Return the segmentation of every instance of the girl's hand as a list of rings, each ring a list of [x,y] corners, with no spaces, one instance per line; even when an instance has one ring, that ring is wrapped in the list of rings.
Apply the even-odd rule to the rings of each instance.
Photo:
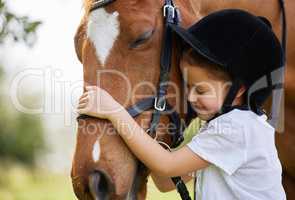
[[[109,93],[102,89],[98,87],[94,86],[90,86],[86,87],[86,92],[81,96],[79,100],[79,104],[77,110],[78,113],[100,118],[105,119],[109,119],[110,121],[113,115],[114,115],[123,109],[124,109]]]

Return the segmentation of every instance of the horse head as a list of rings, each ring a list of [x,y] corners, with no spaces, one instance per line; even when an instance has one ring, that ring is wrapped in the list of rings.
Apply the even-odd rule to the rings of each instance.
[[[84,86],[91,85],[97,85],[110,93],[118,102],[127,107],[146,97],[155,95],[160,74],[160,57],[163,34],[163,14],[162,10],[164,1],[154,0],[128,0],[104,1],[84,0],[85,14],[75,36],[75,44],[77,56],[83,65],[84,73]],[[78,125],[77,143],[71,172],[73,185],[76,196],[80,199],[145,199],[147,170],[142,170],[138,175],[137,170],[138,163],[109,121],[99,119],[87,118],[79,120]],[[170,81],[167,98],[169,104],[173,105],[177,111],[182,111],[181,107],[175,105],[182,105],[180,84],[181,80],[180,72],[177,67],[173,67],[170,74]],[[175,2],[180,8],[183,13],[183,24],[187,26],[195,20],[196,16],[190,3],[182,0]],[[149,127],[152,111],[142,113],[135,119],[145,130]],[[157,133],[160,139],[170,142],[167,136],[167,127],[157,129]],[[162,124],[167,124],[169,120],[164,115],[161,119]],[[172,63],[176,63],[175,55]]]

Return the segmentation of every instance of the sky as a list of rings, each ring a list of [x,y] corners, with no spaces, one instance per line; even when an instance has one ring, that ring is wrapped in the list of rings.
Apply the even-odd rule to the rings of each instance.
[[[40,27],[37,34],[38,38],[36,43],[33,48],[29,48],[22,44],[15,44],[9,43],[0,49],[0,53],[1,61],[5,68],[6,75],[6,86],[4,92],[16,110],[21,111],[26,108],[30,111],[39,109],[38,115],[42,116],[46,129],[46,140],[50,147],[49,151],[46,155],[42,155],[39,160],[40,166],[60,172],[69,172],[75,141],[75,132],[76,128],[75,115],[73,110],[82,91],[82,67],[75,54],[73,38],[83,13],[82,4],[82,0],[52,0],[48,1],[40,0],[6,0],[10,9],[20,15],[27,15],[33,20],[41,20],[43,23]],[[39,100],[30,102],[30,105],[23,102],[22,96],[36,96]]]

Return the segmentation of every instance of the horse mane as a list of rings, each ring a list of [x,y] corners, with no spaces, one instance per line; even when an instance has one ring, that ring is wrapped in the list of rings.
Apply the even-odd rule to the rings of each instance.
[[[83,6],[85,11],[88,11],[90,9],[91,5],[93,2],[93,0],[83,0]]]

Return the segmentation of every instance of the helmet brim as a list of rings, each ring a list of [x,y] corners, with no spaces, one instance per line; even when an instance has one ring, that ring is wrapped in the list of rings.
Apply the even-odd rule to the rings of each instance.
[[[226,63],[224,63],[219,59],[212,53],[210,51],[207,46],[206,46],[203,44],[194,36],[187,30],[177,25],[171,24],[169,26],[172,30],[178,37],[178,39],[182,40],[184,42],[188,45],[195,51],[202,56],[215,64],[222,66],[226,66]]]

